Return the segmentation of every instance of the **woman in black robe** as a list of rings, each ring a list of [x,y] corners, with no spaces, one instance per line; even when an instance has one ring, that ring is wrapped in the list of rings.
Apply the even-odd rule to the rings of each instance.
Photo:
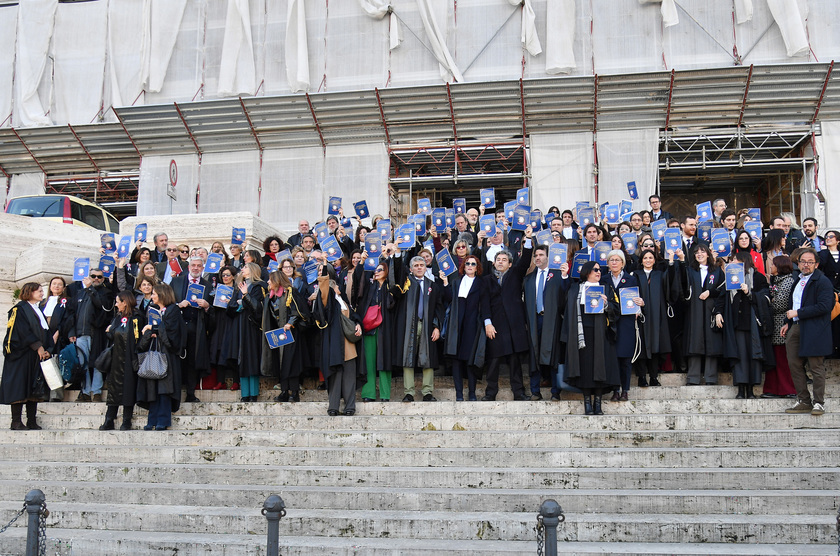
[[[255,263],[246,263],[242,268],[236,279],[238,296],[236,300],[238,338],[237,357],[239,372],[242,402],[256,402],[259,394],[259,378],[261,374],[261,348],[264,336],[261,330],[263,304],[267,290],[267,284],[261,280],[261,268]]]
[[[216,305],[216,295],[218,295],[218,285],[213,294],[213,303],[210,309],[213,315],[214,328],[210,338],[210,359],[211,369],[215,370],[217,382],[219,386],[217,389],[228,389],[233,391],[239,389],[236,356],[236,352],[231,349],[233,332],[237,322],[234,299],[237,293],[236,288],[225,306]],[[221,285],[234,287],[234,277],[238,270],[231,266],[223,266],[219,272]],[[230,311],[231,305],[234,306]]]
[[[656,268],[656,257],[653,250],[648,249],[641,252],[640,268],[633,272],[638,281],[640,296],[645,302],[641,309],[644,318],[639,327],[641,336],[641,352],[635,364],[639,387],[660,386],[658,375],[664,358],[671,350],[668,310],[672,303],[671,280],[674,266],[672,265],[665,271]]]
[[[684,252],[678,251],[679,261],[675,263],[677,275],[681,282],[682,295],[686,302],[686,308],[683,329],[683,353],[686,358],[687,372],[687,385],[699,385],[702,379],[709,385],[717,384],[719,357],[722,353],[722,335],[719,327],[713,326],[712,318],[716,300],[721,293],[724,276],[722,270],[716,265],[711,251],[707,244],[700,244],[689,253],[690,261],[686,264]]]
[[[377,386],[377,372],[379,377],[379,396],[381,401],[388,402],[391,396],[394,322],[393,312],[395,300],[391,290],[394,286],[387,258],[380,258],[373,273],[364,270],[364,264],[358,264],[355,270],[352,281],[354,295],[350,296],[351,306],[357,298],[357,314],[363,318],[364,346],[367,376],[367,380],[361,391],[362,402],[375,402]],[[380,316],[380,323],[374,327],[376,310]],[[371,314],[371,320],[366,323],[365,315]]]
[[[69,334],[75,323],[75,305],[67,291],[66,282],[61,276],[51,278],[47,293],[39,304],[40,309],[46,318],[49,328],[49,333],[55,346],[50,352],[58,354],[70,343]],[[49,400],[52,402],[64,400],[64,388],[62,387],[50,392]]]
[[[307,305],[289,279],[288,275],[281,270],[270,272],[267,298],[263,301],[262,324],[263,333],[282,328],[287,331],[296,328],[292,334],[295,341],[286,345],[271,349],[264,333],[262,339],[261,376],[271,376],[278,379],[278,383],[275,387],[283,392],[274,399],[278,402],[300,402],[300,377],[302,366],[297,338],[298,334],[297,325],[305,319],[304,311],[308,312]],[[291,259],[284,259],[280,264],[293,265]]]
[[[145,324],[145,320],[136,310],[135,297],[131,291],[121,291],[115,299],[116,315],[105,331],[112,344],[111,355],[111,367],[107,371],[105,382],[107,392],[105,421],[99,430],[114,430],[119,406],[123,406],[123,421],[119,430],[131,430],[133,411],[136,399],[138,361],[136,344],[140,337],[140,331]]]
[[[604,312],[600,314],[588,314],[584,313],[585,290],[593,286],[598,286],[601,271],[600,264],[594,260],[583,264],[580,275],[581,282],[572,285],[568,294],[560,340],[567,345],[566,354],[565,382],[582,390],[584,397],[584,407],[586,415],[602,415],[601,396],[611,391],[620,384],[616,346],[616,333],[615,328],[620,311],[618,301],[613,297],[602,296],[604,303]]]
[[[11,405],[11,430],[41,430],[36,421],[37,402],[46,400],[49,392],[41,370],[40,362],[51,358],[50,350],[53,346],[46,319],[39,309],[38,304],[43,298],[43,291],[40,284],[32,282],[23,285],[19,298],[21,300],[9,311],[6,336],[3,342],[4,363],[2,377],[0,377],[0,404]],[[26,408],[27,420],[26,425],[21,421],[24,404]]]

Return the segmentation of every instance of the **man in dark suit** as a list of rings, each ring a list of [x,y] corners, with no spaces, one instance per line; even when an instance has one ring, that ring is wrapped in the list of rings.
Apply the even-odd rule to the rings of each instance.
[[[168,284],[170,284],[173,278],[181,274],[186,270],[188,265],[186,261],[180,259],[177,247],[175,246],[167,246],[165,250],[167,259],[161,262],[156,263],[156,270],[158,281]],[[169,261],[175,259],[182,271],[178,273],[173,272],[172,268]]]
[[[166,251],[168,244],[168,237],[166,233],[158,232],[153,237],[153,241],[155,245],[155,249],[151,251],[151,261],[155,263],[165,262],[167,258]]]
[[[455,231],[452,232],[452,245],[459,240],[463,240],[467,242],[471,251],[475,249],[478,243],[476,234],[469,230],[468,221],[466,215],[462,214],[455,215]]]
[[[831,325],[831,313],[835,299],[831,282],[818,268],[818,256],[816,251],[808,247],[800,256],[799,262],[800,276],[798,283],[792,289],[786,315],[786,322],[779,333],[784,337],[788,362],[795,387],[797,391],[797,405],[786,410],[787,413],[810,413],[814,415],[824,415],[826,367],[823,359],[833,353],[833,347]],[[809,393],[803,362],[807,359],[813,380],[813,398]]]
[[[597,225],[590,223],[585,226],[583,233],[584,241],[581,249],[575,253],[585,253],[591,257],[593,251],[596,243],[598,242],[599,233],[599,229]]]
[[[298,226],[298,233],[291,235],[288,239],[286,246],[290,251],[294,246],[299,246],[303,235],[310,233],[310,226],[308,220],[304,219],[300,219]]]
[[[557,374],[558,365],[566,360],[559,339],[562,316],[565,310],[566,294],[568,287],[568,263],[564,263],[559,270],[548,269],[548,246],[538,244],[533,251],[533,257],[536,267],[535,271],[525,277],[523,283],[524,297],[528,326],[529,338],[531,343],[530,364],[530,388],[532,400],[541,400],[540,379],[551,379],[551,400],[560,401],[560,389],[555,379]]]
[[[498,391],[498,381],[500,366],[505,359],[509,365],[510,382],[515,400],[527,400],[523,385],[521,363],[526,356],[530,346],[526,324],[525,306],[522,300],[522,286],[524,277],[530,265],[532,254],[532,231],[529,225],[524,232],[523,250],[519,259],[514,265],[512,254],[506,250],[498,252],[495,256],[493,269],[484,277],[486,294],[481,300],[481,315],[485,325],[485,332],[488,339],[486,351],[488,363],[487,372],[487,384],[483,401],[494,401]]]
[[[651,207],[651,218],[653,222],[660,219],[667,219],[673,218],[673,215],[669,212],[661,209],[661,201],[659,196],[654,194],[649,197],[649,203]]]
[[[199,257],[195,256],[190,258],[188,268],[188,273],[184,273],[172,279],[171,286],[187,327],[186,355],[182,363],[182,378],[186,391],[185,402],[197,402],[201,401],[195,396],[195,390],[200,377],[210,372],[208,333],[208,314],[210,294],[210,283],[202,277],[205,262]],[[188,295],[189,286],[193,284],[203,286],[204,290],[202,296],[195,299]]]
[[[349,257],[355,247],[353,239],[347,235],[346,231],[342,225],[341,227],[338,217],[331,215],[327,217],[326,223],[328,227],[329,233],[335,237],[344,255]],[[343,211],[341,211],[339,216],[343,217]]]

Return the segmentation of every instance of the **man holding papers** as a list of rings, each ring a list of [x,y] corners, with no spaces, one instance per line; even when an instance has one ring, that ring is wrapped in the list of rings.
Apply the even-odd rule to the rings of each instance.
[[[175,295],[176,302],[181,309],[183,319],[187,326],[186,355],[182,363],[182,378],[186,392],[185,402],[196,402],[200,401],[195,395],[195,390],[201,376],[208,375],[210,370],[209,351],[206,320],[210,303],[210,285],[207,280],[202,277],[204,262],[200,257],[194,256],[189,259],[188,272],[173,279],[171,285]]]

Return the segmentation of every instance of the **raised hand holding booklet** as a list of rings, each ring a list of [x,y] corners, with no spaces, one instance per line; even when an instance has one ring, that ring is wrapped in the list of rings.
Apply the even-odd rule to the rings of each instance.
[[[604,312],[604,302],[602,296],[604,293],[604,287],[601,285],[591,285],[586,287],[586,290],[584,294],[585,314],[600,314]]]
[[[231,244],[236,245],[243,245],[245,238],[245,228],[238,228],[234,227],[232,230],[232,235]]]
[[[329,198],[328,209],[328,215],[338,215],[342,205],[342,198],[333,196]]]
[[[744,274],[744,263],[740,262],[731,262],[725,266],[726,290],[738,290],[744,282],[745,277]]]
[[[453,209],[455,212],[455,214],[466,214],[466,200],[463,198],[457,198],[453,200]]]
[[[198,308],[198,300],[203,299],[204,294],[205,290],[205,286],[200,284],[189,284],[187,290],[187,299],[189,303],[192,307]]]
[[[696,209],[699,222],[710,221],[714,219],[711,206],[711,202],[707,201],[696,205]]]
[[[335,236],[330,235],[320,243],[321,249],[326,255],[328,261],[333,262],[341,258],[343,253],[335,237]]]
[[[102,272],[105,278],[111,278],[116,265],[116,262],[114,258],[110,256],[104,256],[100,258],[99,267]]]
[[[432,213],[432,209],[430,199],[426,198],[422,198],[417,200],[417,213],[427,215]]]
[[[115,234],[111,233],[104,233],[100,235],[101,242],[101,246],[105,251],[107,253],[112,253],[116,251]]]
[[[78,281],[81,280],[89,275],[90,265],[90,258],[77,258],[74,262],[74,279]]]
[[[134,237],[134,242],[141,241],[146,241],[148,226],[149,225],[142,223],[135,226]]]
[[[480,189],[481,204],[486,208],[495,208],[496,202],[495,196],[495,192],[494,188]]]
[[[480,229],[485,232],[488,238],[493,237],[496,233],[496,226],[495,215],[492,214],[488,215],[480,216],[479,221]]]
[[[448,276],[457,270],[457,268],[448,250],[442,249],[436,253],[436,259],[438,263],[439,268]]]
[[[629,181],[631,182],[627,182],[627,186],[629,195],[630,195],[631,199],[638,199],[638,193],[636,183],[635,181]]]
[[[208,255],[205,265],[205,273],[215,273],[220,270],[224,260],[223,254],[219,253],[212,253]]]
[[[214,306],[223,308],[227,307],[232,297],[233,293],[233,287],[224,285],[218,285],[216,289],[214,301]]]
[[[568,246],[564,243],[553,243],[549,245],[548,260],[548,269],[559,270],[562,265],[567,262]]]
[[[640,297],[638,287],[626,287],[618,290],[619,294],[622,315],[634,315],[639,313],[642,309],[635,303],[634,298]]]
[[[711,230],[711,250],[719,257],[724,257],[729,256],[731,249],[731,240],[728,231],[721,228]]]
[[[130,252],[131,246],[131,236],[122,236],[120,239],[117,250],[117,256],[120,258],[127,258]]]
[[[354,209],[358,218],[362,219],[369,217],[369,212],[366,201],[362,200],[354,203]]]

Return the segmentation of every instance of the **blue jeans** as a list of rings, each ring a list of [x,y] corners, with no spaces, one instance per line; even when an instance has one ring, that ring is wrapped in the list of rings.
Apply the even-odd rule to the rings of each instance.
[[[167,427],[171,426],[172,418],[171,408],[172,399],[168,394],[162,394],[155,401],[150,403],[147,422],[147,427],[155,427],[159,430],[163,430]]]
[[[86,370],[82,384],[82,393],[89,395],[101,394],[103,383],[103,376],[101,372],[93,367],[93,363],[90,359],[91,336],[81,336],[76,338],[76,344],[77,348],[81,349],[84,354],[86,365]]]

